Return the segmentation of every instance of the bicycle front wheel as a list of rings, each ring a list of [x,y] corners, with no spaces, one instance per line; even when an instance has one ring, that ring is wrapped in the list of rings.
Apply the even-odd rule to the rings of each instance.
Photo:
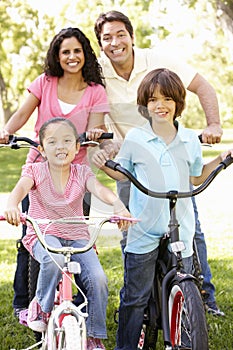
[[[201,296],[196,284],[191,280],[184,280],[180,283],[176,282],[171,285],[168,301],[169,319],[170,333],[171,343],[174,348],[177,347],[193,350],[208,350],[208,335],[205,312]]]
[[[84,320],[80,325],[77,320],[74,316],[70,315],[66,315],[68,316],[65,316],[62,322],[62,332],[59,341],[60,345],[59,343],[58,349],[73,350],[82,350],[86,349],[86,331],[85,324]]]

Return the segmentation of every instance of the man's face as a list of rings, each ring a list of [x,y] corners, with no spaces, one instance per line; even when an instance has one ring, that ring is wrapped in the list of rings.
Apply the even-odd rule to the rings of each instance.
[[[102,49],[106,55],[111,61],[113,65],[121,65],[130,60],[133,60],[133,39],[130,35],[126,28],[124,22],[114,21],[112,22],[107,22],[103,25],[100,37],[101,45]]]

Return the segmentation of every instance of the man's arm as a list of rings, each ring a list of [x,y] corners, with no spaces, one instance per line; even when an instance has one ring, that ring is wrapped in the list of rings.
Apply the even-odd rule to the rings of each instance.
[[[221,137],[223,132],[221,127],[218,102],[216,93],[214,89],[206,79],[198,73],[197,73],[187,89],[197,95],[206,116],[207,126],[204,130],[202,134],[202,138],[203,142],[211,144],[218,143],[221,141]]]

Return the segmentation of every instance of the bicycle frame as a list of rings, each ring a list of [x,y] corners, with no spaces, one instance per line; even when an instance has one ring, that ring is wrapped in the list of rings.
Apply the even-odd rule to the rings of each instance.
[[[80,254],[88,251],[93,247],[104,224],[108,222],[113,223],[117,223],[121,220],[127,220],[131,222],[137,222],[137,219],[115,216],[100,218],[94,218],[88,217],[88,221],[86,217],[63,218],[55,220],[43,219],[39,219],[37,220],[27,215],[21,215],[21,221],[24,225],[28,221],[32,226],[40,242],[47,251],[53,253],[65,255],[65,263],[62,269],[62,278],[59,284],[59,288],[54,303],[54,308],[49,317],[46,333],[42,335],[42,340],[31,347],[29,349],[42,345],[42,349],[50,350],[63,349],[65,339],[64,330],[64,319],[68,316],[73,316],[76,320],[79,333],[75,332],[75,341],[80,343],[79,350],[86,350],[86,330],[85,321],[88,316],[87,312],[82,311],[82,309],[87,307],[88,303],[86,296],[76,284],[75,285],[82,294],[84,298],[84,302],[78,306],[73,304],[72,287],[73,282],[72,279],[73,274],[81,273],[79,263],[70,260],[73,254]],[[39,224],[43,224],[50,225],[55,223],[68,224],[86,224],[95,227],[88,242],[84,247],[76,248],[63,246],[59,248],[52,247],[46,243],[45,236],[40,229]],[[5,220],[4,216],[0,216],[0,221]]]

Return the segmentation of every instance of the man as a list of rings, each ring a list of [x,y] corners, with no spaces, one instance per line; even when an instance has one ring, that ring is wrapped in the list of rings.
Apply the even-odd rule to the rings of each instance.
[[[110,105],[110,114],[107,119],[106,123],[114,133],[116,139],[114,143],[115,154],[117,153],[126,134],[132,127],[143,124],[144,120],[137,111],[136,100],[138,86],[145,75],[150,71],[154,69],[163,67],[175,71],[179,76],[188,90],[196,94],[198,97],[206,117],[207,126],[202,133],[202,138],[203,142],[212,144],[221,142],[222,131],[220,123],[219,110],[217,98],[215,91],[205,78],[198,73],[191,67],[180,60],[176,59],[174,52],[170,52],[169,55],[155,49],[140,49],[134,47],[134,33],[132,25],[128,17],[122,13],[117,11],[110,11],[100,15],[96,21],[94,30],[101,49],[101,56],[99,60],[103,70],[108,98]],[[206,245],[204,235],[201,230],[195,201],[193,197],[193,202],[196,220],[196,229],[195,236],[204,277],[203,289],[206,291],[206,307],[208,312],[220,316],[224,316],[224,313],[217,307],[215,299],[215,288],[211,281],[211,274],[207,259]],[[119,196],[126,206],[128,203],[130,182],[118,182],[117,184]],[[123,249],[124,248],[126,233],[122,242]]]

